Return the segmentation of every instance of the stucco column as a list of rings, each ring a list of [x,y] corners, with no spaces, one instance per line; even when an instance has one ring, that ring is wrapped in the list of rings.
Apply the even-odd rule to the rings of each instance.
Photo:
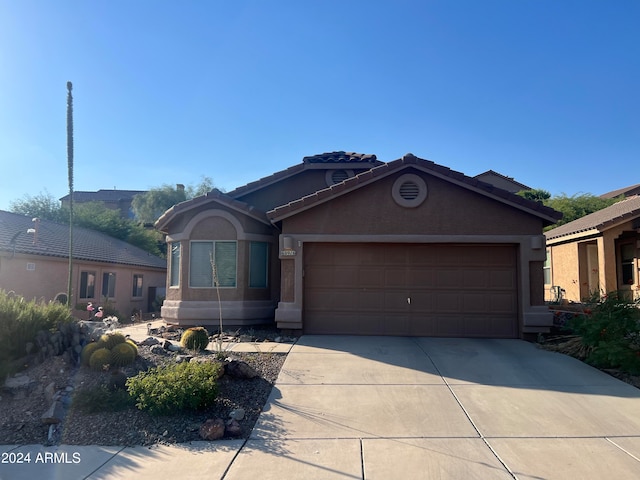
[[[302,287],[303,265],[302,242],[298,242],[291,235],[281,234],[279,240],[279,258],[281,262],[281,298],[275,311],[275,318],[278,328],[285,329],[302,329]]]

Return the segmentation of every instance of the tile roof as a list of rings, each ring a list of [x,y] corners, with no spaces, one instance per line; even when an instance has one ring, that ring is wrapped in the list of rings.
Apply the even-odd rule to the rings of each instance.
[[[545,233],[547,240],[559,239],[559,238],[595,230],[601,231],[614,224],[640,216],[640,195],[636,195],[625,199],[610,206],[550,230]]]
[[[227,193],[231,197],[236,198],[259,189],[267,186],[294,175],[308,168],[312,164],[331,164],[346,163],[350,166],[358,165],[367,168],[383,164],[384,162],[377,160],[376,155],[350,152],[337,151],[304,157],[302,163],[293,166],[286,169],[239,187]]]
[[[303,163],[360,163],[364,162],[371,163],[383,163],[378,161],[375,154],[363,154],[352,152],[336,151],[334,152],[328,152],[312,156],[303,157]]]
[[[378,178],[386,176],[407,166],[411,165],[435,175],[499,200],[543,218],[548,224],[552,224],[562,217],[561,213],[543,205],[542,203],[529,200],[488,183],[468,176],[428,160],[421,159],[409,153],[397,160],[387,163],[383,163],[373,168],[325,189],[269,211],[267,215],[273,222],[292,215],[331,198],[355,189],[362,185],[374,181]]]
[[[36,227],[31,217],[0,210],[0,251],[15,253],[68,258],[69,250],[69,226],[46,220],[39,220],[37,240],[34,244],[34,234],[26,231]],[[166,269],[166,260],[151,254],[135,246],[102,233],[80,227],[75,227],[73,235],[74,259],[81,260]]]
[[[162,231],[173,218],[180,213],[210,202],[216,202],[232,209],[238,211],[259,221],[268,225],[272,225],[264,212],[244,202],[235,199],[217,189],[214,189],[208,193],[177,204],[173,206],[162,214],[155,223],[155,228]]]
[[[475,176],[474,178],[479,178],[485,175],[491,175],[496,176],[510,182],[516,186],[517,186],[522,190],[530,190],[532,188],[517,181],[512,177],[508,177],[493,170],[489,170]]]
[[[611,198],[615,198],[622,195],[628,196],[633,195],[640,194],[640,184],[637,184],[630,186],[619,189],[600,195],[600,198],[604,198],[607,199]]]
[[[95,192],[89,191],[74,191],[73,194],[74,201],[83,202],[95,201],[110,202],[125,200],[131,200],[136,195],[146,193],[146,191],[130,190],[112,190],[102,189]],[[62,201],[70,199],[68,193],[67,195],[58,199]]]

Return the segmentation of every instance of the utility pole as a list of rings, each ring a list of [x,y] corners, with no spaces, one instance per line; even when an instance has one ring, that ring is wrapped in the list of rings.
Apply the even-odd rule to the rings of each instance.
[[[73,207],[74,203],[73,194],[73,160],[74,156],[73,135],[73,107],[72,86],[72,82],[67,82],[67,161],[68,167],[69,199],[69,261],[67,295],[67,304],[70,309],[73,309],[72,300],[72,284],[73,262]]]

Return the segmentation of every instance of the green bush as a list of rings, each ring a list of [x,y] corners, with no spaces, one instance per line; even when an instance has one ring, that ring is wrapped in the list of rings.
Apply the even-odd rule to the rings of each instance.
[[[218,394],[217,380],[219,376],[221,366],[216,363],[183,363],[156,367],[128,379],[127,386],[129,394],[135,399],[137,407],[142,410],[147,410],[152,414],[162,415],[181,410],[198,410],[212,405]]]
[[[209,343],[209,338],[208,331],[203,327],[193,327],[185,330],[181,337],[180,344],[185,348],[192,350],[205,350]]]
[[[570,323],[571,329],[582,338],[583,344],[588,347],[589,353],[586,360],[589,364],[601,368],[619,368],[623,371],[633,374],[640,374],[640,301],[632,301],[614,292],[603,297],[599,303],[594,306],[590,314],[574,318]]]
[[[36,333],[42,330],[53,331],[61,324],[73,321],[69,308],[57,302],[47,302],[27,301],[22,297],[0,289],[0,322],[2,326],[2,335],[0,335],[0,381],[10,372],[10,364],[26,355],[26,343],[34,343]]]
[[[72,408],[77,408],[83,412],[88,413],[94,413],[120,411],[134,405],[133,400],[126,390],[118,389],[110,390],[106,385],[100,385],[96,387],[79,389],[74,395],[72,402]]]

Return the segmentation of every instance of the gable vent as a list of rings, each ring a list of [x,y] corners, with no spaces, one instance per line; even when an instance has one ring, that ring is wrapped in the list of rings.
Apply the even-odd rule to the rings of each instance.
[[[334,185],[341,182],[349,178],[350,177],[349,173],[345,170],[336,170],[332,172],[331,179]]]
[[[427,199],[427,185],[423,178],[416,174],[408,173],[409,174],[404,174],[397,178],[393,184],[391,193],[394,200],[398,205],[407,208],[414,208],[419,206]]]
[[[420,192],[420,188],[415,182],[411,181],[405,181],[400,185],[399,190],[399,196],[405,200],[410,201],[415,200],[419,196]]]

